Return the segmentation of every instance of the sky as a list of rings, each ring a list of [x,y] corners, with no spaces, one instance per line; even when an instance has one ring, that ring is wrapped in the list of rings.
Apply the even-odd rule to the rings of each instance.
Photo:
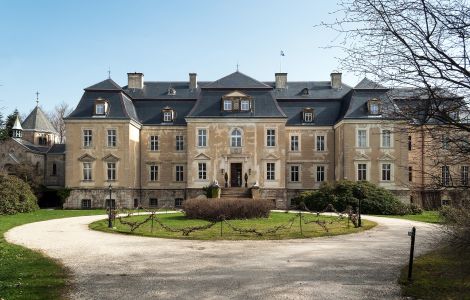
[[[280,50],[286,54],[282,59],[282,71],[288,73],[288,80],[329,80],[329,73],[338,70],[337,57],[344,55],[338,50],[324,48],[336,38],[335,32],[313,26],[334,17],[331,13],[337,9],[336,2],[328,0],[292,0],[286,1],[242,0],[232,1],[208,0],[188,1],[178,0],[165,1],[149,0],[66,0],[0,0],[0,106],[5,116],[17,108],[21,114],[26,114],[36,106],[36,91],[39,91],[39,104],[46,110],[51,110],[63,101],[75,108],[85,88],[106,79],[110,70],[112,79],[122,86],[127,85],[127,72],[143,72],[147,81],[188,81],[188,73],[196,72],[200,81],[212,81],[234,72],[238,62],[240,71],[260,81],[272,81],[280,68]],[[354,85],[361,79],[351,74],[342,74],[346,84]]]

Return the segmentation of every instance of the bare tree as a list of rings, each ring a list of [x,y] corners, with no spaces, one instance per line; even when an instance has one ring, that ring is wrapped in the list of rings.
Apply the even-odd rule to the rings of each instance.
[[[56,105],[53,111],[49,113],[49,116],[52,124],[57,131],[58,131],[60,139],[60,143],[65,143],[65,124],[63,119],[69,114],[70,114],[72,110],[67,103],[63,102],[58,105]]]
[[[421,140],[420,146],[427,150],[425,162],[431,165],[426,170],[431,170],[429,176],[435,177],[435,185],[448,186],[449,182],[443,182],[442,176],[444,171],[441,167],[446,165],[468,163],[470,155],[470,128],[468,102],[470,94],[470,59],[469,55],[470,23],[470,6],[468,1],[462,0],[341,0],[337,11],[335,21],[319,25],[335,31],[338,35],[329,47],[341,48],[345,56],[340,58],[341,69],[368,76],[380,84],[392,88],[389,94],[398,106],[397,117],[408,120],[411,135],[428,137]],[[450,184],[456,183],[469,185],[462,180],[451,180]]]

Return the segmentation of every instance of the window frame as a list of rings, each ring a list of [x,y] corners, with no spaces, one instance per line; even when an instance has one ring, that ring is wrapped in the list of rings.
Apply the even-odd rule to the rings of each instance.
[[[158,198],[149,198],[149,208],[158,208]]]
[[[150,151],[154,152],[159,151],[159,135],[150,135],[149,138],[149,151]]]
[[[207,163],[205,162],[198,162],[198,180],[207,180]]]
[[[469,184],[469,175],[470,167],[467,165],[462,165],[460,169],[461,169],[461,185],[464,186],[468,186]]]
[[[380,177],[382,182],[392,182],[392,164],[390,163],[381,163],[381,173]],[[387,166],[389,167],[386,167]]]
[[[266,165],[266,181],[274,181],[276,180],[275,171],[275,163],[273,162],[267,162]]]
[[[322,134],[317,134],[315,140],[316,140],[315,145],[315,150],[318,152],[325,152],[326,150],[326,135]]]
[[[148,181],[152,182],[156,182],[159,181],[159,177],[160,173],[159,166],[158,164],[150,164],[149,166]]]
[[[92,171],[93,169],[92,162],[83,162],[82,165],[82,169],[83,181],[92,181],[93,179]]]
[[[358,163],[356,167],[356,180],[359,181],[367,181],[368,179],[368,167],[367,163]],[[363,166],[364,166],[364,168],[360,168]]]
[[[298,134],[294,134],[290,136],[290,151],[293,152],[299,152],[300,150],[300,136]]]
[[[450,186],[452,181],[450,171],[450,167],[446,165],[445,165],[441,167],[441,182],[443,186]]]
[[[386,148],[388,149],[393,148],[392,137],[392,131],[389,129],[382,129],[381,132],[381,148]],[[388,143],[388,145],[387,146],[386,140]],[[388,138],[388,141],[387,140]]]
[[[85,148],[89,148],[93,147],[93,130],[91,129],[83,129],[82,132],[82,146]]]
[[[106,162],[106,166],[107,168],[106,172],[107,176],[107,181],[116,181],[117,179],[117,163],[115,162]]]
[[[301,166],[299,165],[290,165],[289,172],[289,181],[295,183],[301,182]],[[297,170],[294,170],[295,169]]]
[[[276,147],[276,129],[274,128],[267,128],[266,131],[266,147]]]
[[[317,165],[316,168],[316,172],[315,181],[318,182],[324,182],[326,179],[326,167],[323,165]]]
[[[92,200],[90,199],[81,199],[81,209],[87,210],[85,209],[91,209],[92,207]],[[84,204],[87,203],[87,205]]]
[[[249,111],[250,109],[250,100],[245,99],[241,99],[240,102],[240,111]],[[246,109],[244,109],[244,104],[247,104]]]
[[[208,132],[207,128],[197,128],[197,136],[196,134],[197,142],[197,147],[202,148],[207,147],[208,141]]]
[[[182,165],[176,165],[175,168],[175,181],[178,182],[184,182],[184,166]]]
[[[356,130],[356,147],[359,148],[367,148],[369,147],[368,134],[369,131],[370,130],[361,128]],[[365,133],[363,137],[359,134],[362,132],[364,132]],[[363,141],[364,143],[361,142],[361,138],[363,138]]]
[[[230,147],[233,148],[239,148],[243,146],[242,139],[243,141],[243,134],[241,130],[242,129],[237,128],[233,128],[230,135]],[[233,135],[237,132],[240,135]]]
[[[107,147],[113,148],[117,147],[117,130],[114,128],[110,128],[108,129],[107,130]],[[109,133],[113,131],[114,131],[114,134],[111,134]]]
[[[176,151],[184,151],[184,136],[182,135],[176,135],[175,138],[175,143]]]
[[[230,99],[224,99],[223,101],[223,105],[224,111],[232,111],[233,109],[233,101]]]

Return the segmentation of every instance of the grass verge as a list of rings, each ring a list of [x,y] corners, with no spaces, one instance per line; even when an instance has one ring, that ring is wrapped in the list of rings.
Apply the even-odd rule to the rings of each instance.
[[[295,219],[290,228],[280,230],[276,233],[259,236],[252,233],[239,233],[229,228],[227,224],[221,224],[219,222],[211,228],[190,233],[189,236],[183,236],[181,232],[173,232],[167,231],[160,227],[155,221],[153,225],[150,221],[144,224],[133,232],[130,232],[129,226],[122,224],[117,219],[114,225],[114,229],[107,228],[107,220],[101,220],[90,224],[91,229],[109,232],[165,238],[205,240],[272,240],[285,239],[308,238],[354,233],[369,229],[377,224],[367,220],[363,220],[363,228],[354,228],[351,223],[349,227],[346,219],[339,221],[337,217],[305,215],[306,220],[319,220],[327,222],[328,232],[316,223],[302,224],[302,235],[300,231],[299,217]],[[252,219],[244,220],[233,220],[227,221],[235,226],[241,228],[255,228],[259,231],[263,231],[276,226],[289,224],[289,222],[295,215],[290,213],[272,212],[269,218]],[[187,219],[183,213],[170,213],[166,214],[159,214],[158,217],[165,225],[175,228],[181,228],[204,225],[209,223],[207,221],[194,219]],[[148,216],[142,215],[140,216],[133,216],[128,219],[130,221],[144,221]]]
[[[413,269],[413,281],[408,284],[407,279],[408,266],[402,269],[399,281],[402,287],[402,294],[405,296],[420,299],[470,299],[470,253],[466,252],[458,252],[451,247],[446,247],[431,252],[415,259]]]
[[[429,223],[438,223],[436,224],[443,223],[443,222],[442,218],[440,216],[438,211],[423,211],[423,213],[422,214],[412,215],[376,215],[382,217],[396,218],[409,220],[413,221],[417,221]]]
[[[31,300],[40,299],[60,299],[64,294],[67,277],[67,272],[58,262],[39,253],[20,246],[7,243],[4,237],[4,233],[13,227],[28,223],[53,219],[80,216],[89,215],[104,214],[104,210],[39,210],[35,212],[12,215],[0,215],[0,297],[6,300],[21,299],[27,299]]]

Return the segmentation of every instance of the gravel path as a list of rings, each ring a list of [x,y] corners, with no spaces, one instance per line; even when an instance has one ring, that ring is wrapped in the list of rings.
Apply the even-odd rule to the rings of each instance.
[[[413,225],[417,227],[416,255],[428,250],[439,239],[439,229],[434,225],[397,219],[374,217],[363,217],[379,223],[375,228],[362,233],[313,239],[274,241],[196,241],[163,239],[104,233],[90,230],[87,225],[105,216],[86,216],[32,223],[13,228],[6,233],[6,239],[10,242],[38,250],[61,261],[72,271],[74,288],[70,293],[71,299],[315,299],[400,299],[400,290],[396,282],[400,268],[407,263],[410,240],[407,233]]]

